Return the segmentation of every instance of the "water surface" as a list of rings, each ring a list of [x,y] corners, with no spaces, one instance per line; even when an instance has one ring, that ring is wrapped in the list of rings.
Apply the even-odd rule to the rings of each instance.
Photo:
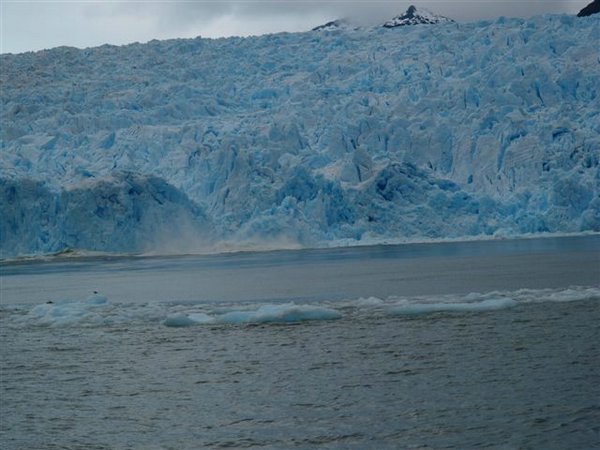
[[[2,266],[2,303],[0,309],[0,447],[14,449],[188,449],[209,448],[314,449],[462,449],[501,448],[588,449],[600,447],[600,334],[599,238],[593,237],[258,253],[178,258],[111,258]],[[102,295],[89,296],[93,288]]]

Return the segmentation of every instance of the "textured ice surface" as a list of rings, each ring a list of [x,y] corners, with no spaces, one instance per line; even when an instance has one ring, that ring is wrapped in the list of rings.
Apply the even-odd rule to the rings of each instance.
[[[128,252],[189,252],[252,245],[311,246],[390,239],[421,239],[551,232],[600,231],[600,118],[598,41],[599,17],[546,16],[527,20],[511,19],[465,24],[288,33],[246,38],[175,40],[80,50],[64,47],[33,53],[0,56],[1,74],[0,236],[2,257],[76,249]]]

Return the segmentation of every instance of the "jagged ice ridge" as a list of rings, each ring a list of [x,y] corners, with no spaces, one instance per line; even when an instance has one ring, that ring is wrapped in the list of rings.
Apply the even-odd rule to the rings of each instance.
[[[529,20],[511,19],[465,24],[447,23],[427,26],[290,33],[244,38],[175,40],[80,50],[64,47],[40,52],[0,56],[1,73],[0,234],[2,257],[61,251],[68,248],[118,252],[215,250],[227,245],[312,246],[391,239],[421,239],[551,232],[600,231],[600,120],[598,40],[599,17],[542,16]]]

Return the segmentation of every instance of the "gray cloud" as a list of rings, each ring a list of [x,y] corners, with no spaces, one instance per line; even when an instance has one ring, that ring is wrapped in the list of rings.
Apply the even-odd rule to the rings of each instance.
[[[547,13],[575,13],[585,5],[586,1],[558,0],[531,0],[527,1],[511,0],[440,0],[404,1],[357,1],[331,0],[327,1],[301,0],[264,0],[258,1],[251,0],[247,1],[171,2],[158,5],[172,25],[178,26],[184,23],[205,23],[209,20],[227,15],[252,20],[275,19],[285,17],[294,17],[301,22],[308,17],[325,16],[332,18],[349,17],[362,22],[373,22],[382,21],[402,12],[410,5],[414,3],[459,21],[467,21],[501,16],[514,17],[526,17]]]
[[[153,39],[202,36],[211,37],[258,34],[283,31],[300,31],[307,30],[328,20],[344,17],[365,24],[379,23],[401,13],[412,3],[459,21],[470,21],[501,16],[524,17],[547,13],[576,13],[590,1],[582,0],[533,0],[527,1],[469,0],[377,1],[315,0],[177,1],[125,1],[105,2],[25,1],[3,0],[1,7],[1,30],[0,51],[4,53],[43,49],[63,45],[82,47],[100,45],[104,43],[121,44],[137,41],[143,42]]]

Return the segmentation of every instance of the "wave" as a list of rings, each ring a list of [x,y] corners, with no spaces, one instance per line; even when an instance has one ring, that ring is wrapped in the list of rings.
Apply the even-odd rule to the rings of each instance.
[[[42,327],[93,327],[125,324],[148,323],[171,327],[183,327],[209,325],[284,324],[312,321],[325,321],[349,318],[418,316],[436,314],[465,314],[484,313],[518,307],[522,305],[551,302],[600,301],[600,287],[588,287],[576,286],[563,289],[523,289],[515,291],[497,291],[485,293],[456,294],[435,296],[401,297],[396,296],[383,299],[375,297],[353,299],[342,301],[326,301],[302,304],[290,303],[218,304],[184,304],[152,303],[138,304],[112,303],[104,296],[96,294],[82,300],[66,300],[46,303],[34,306],[0,306],[0,323],[11,328]]]
[[[324,247],[329,248],[363,247],[378,246],[392,246],[422,244],[466,243],[471,242],[479,242],[517,240],[548,239],[590,236],[600,236],[600,231],[587,231],[567,232],[563,232],[507,233],[503,231],[499,231],[493,234],[465,235],[454,237],[441,237],[437,238],[417,237],[402,237],[396,238],[374,237],[364,237],[359,240],[350,238],[346,239],[337,239],[323,244]]]
[[[424,296],[408,298],[393,298],[387,299],[393,303],[386,310],[391,315],[417,315],[444,312],[483,312],[500,310],[526,304],[552,302],[567,302],[585,300],[600,300],[600,287],[582,287],[578,286],[564,289],[522,289],[514,291],[495,291],[487,293],[471,293],[464,295]]]

